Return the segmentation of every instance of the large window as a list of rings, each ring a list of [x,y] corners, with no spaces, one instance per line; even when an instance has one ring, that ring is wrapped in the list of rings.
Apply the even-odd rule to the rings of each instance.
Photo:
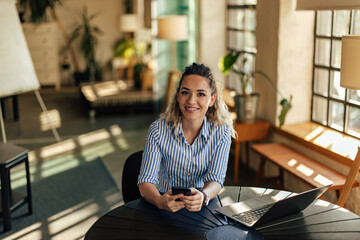
[[[341,51],[341,36],[349,34],[360,34],[360,10],[338,10],[336,11],[317,11],[316,15],[315,24],[314,66],[313,77],[312,106],[312,121],[359,138],[360,138],[360,91],[350,90],[340,87],[340,73]]]
[[[255,30],[256,28],[256,6],[257,0],[228,0],[227,7],[227,47],[228,51],[234,50],[243,52],[244,53],[238,61],[238,65],[242,67],[242,63],[244,56],[247,60],[244,71],[253,71],[255,66],[256,40]],[[239,93],[241,93],[241,88],[239,82],[239,75],[234,73],[230,73],[226,86],[227,88],[235,90]],[[252,84],[250,84],[249,88],[252,88]]]

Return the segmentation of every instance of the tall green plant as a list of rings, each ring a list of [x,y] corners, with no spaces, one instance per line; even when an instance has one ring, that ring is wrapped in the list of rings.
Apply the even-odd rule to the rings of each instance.
[[[61,4],[61,0],[19,0],[20,6],[29,11],[30,14],[30,18],[32,22],[41,22],[45,20],[46,15],[46,11],[48,8],[55,9],[53,8],[57,5],[55,4]]]
[[[70,37],[69,44],[79,38],[80,44],[80,50],[85,60],[87,70],[90,71],[90,75],[91,79],[95,79],[95,74],[101,74],[101,68],[99,62],[95,58],[96,48],[98,44],[98,37],[102,32],[99,27],[93,24],[93,19],[98,16],[99,13],[89,14],[86,6],[84,6],[80,14],[80,22],[77,24]]]
[[[280,128],[284,124],[287,113],[291,109],[292,105],[291,103],[292,99],[292,94],[287,98],[282,94],[278,88],[276,83],[266,74],[260,70],[256,70],[248,73],[244,71],[244,66],[247,62],[247,58],[244,58],[242,62],[242,66],[239,66],[236,64],[242,52],[236,51],[231,51],[223,56],[219,61],[218,65],[221,71],[226,75],[232,71],[238,74],[241,86],[242,92],[246,96],[246,90],[248,86],[252,79],[254,79],[255,75],[258,74],[262,76],[269,81],[269,82],[278,94],[280,95],[281,99],[280,103],[281,107],[281,111],[278,117]]]
[[[42,22],[46,20],[46,13],[47,9],[50,9],[50,12],[54,20],[58,26],[60,30],[61,34],[66,42],[69,42],[69,38],[68,34],[60,20],[55,10],[56,5],[60,5],[61,4],[61,0],[19,0],[19,5],[23,8],[25,12],[30,14],[30,18],[32,22],[38,23]],[[75,72],[79,72],[79,67],[77,57],[71,45],[71,44],[67,47],[70,51],[70,55],[73,61]]]

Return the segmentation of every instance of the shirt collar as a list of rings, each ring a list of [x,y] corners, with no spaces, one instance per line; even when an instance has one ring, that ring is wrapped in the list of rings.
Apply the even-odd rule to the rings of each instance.
[[[202,135],[203,136],[205,140],[207,140],[209,136],[209,127],[210,127],[207,121],[207,117],[205,115],[203,122],[203,124],[200,130],[200,135]],[[182,124],[181,124],[178,130],[178,134],[180,137],[180,135],[184,136],[182,126]]]
[[[205,115],[203,123],[202,128],[200,131],[201,135],[206,139],[204,140],[207,140],[209,136],[209,127],[210,127],[207,121],[207,117]]]

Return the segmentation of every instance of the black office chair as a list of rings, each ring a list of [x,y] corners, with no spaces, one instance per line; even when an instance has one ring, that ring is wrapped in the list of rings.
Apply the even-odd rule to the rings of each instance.
[[[125,203],[135,200],[141,197],[137,183],[138,176],[140,171],[142,156],[143,151],[139,151],[132,154],[127,158],[123,169],[122,180],[122,191],[123,199]]]

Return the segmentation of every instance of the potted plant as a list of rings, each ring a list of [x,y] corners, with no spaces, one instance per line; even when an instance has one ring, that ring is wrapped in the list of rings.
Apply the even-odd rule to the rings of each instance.
[[[246,122],[251,122],[255,121],[258,104],[259,95],[255,93],[248,93],[248,87],[254,80],[256,74],[262,75],[266,79],[267,79],[281,98],[280,104],[282,109],[278,117],[279,121],[280,128],[284,123],[286,115],[291,108],[292,95],[290,95],[288,99],[284,97],[277,87],[276,83],[271,79],[263,72],[259,70],[251,71],[246,71],[245,65],[248,61],[246,57],[243,58],[240,67],[237,63],[239,58],[243,52],[237,51],[231,51],[220,59],[219,63],[219,67],[222,72],[226,75],[232,71],[238,74],[242,92],[241,94],[237,94],[234,96],[235,104],[235,110],[237,114],[237,121]]]
[[[44,1],[24,0],[19,0],[19,7],[22,14],[26,13],[29,14],[31,22],[37,23],[46,22],[46,15],[47,9],[49,9],[53,19],[56,23],[65,42],[69,42],[69,38],[70,38],[58,16],[55,10],[55,7],[62,4],[62,0],[50,0]],[[67,47],[69,51],[72,61],[74,65],[74,71],[79,73],[79,66],[76,53],[70,43]]]
[[[102,69],[99,63],[95,58],[96,49],[98,42],[98,37],[102,32],[97,26],[92,23],[92,21],[99,13],[92,14],[88,14],[87,6],[84,6],[80,15],[81,20],[75,27],[70,37],[68,45],[77,39],[79,39],[79,48],[85,60],[86,64],[86,68],[84,72],[74,73],[75,81],[78,83],[82,81],[88,81],[92,82],[96,80],[101,80],[102,76]]]
[[[141,88],[141,72],[148,67],[145,59],[147,55],[151,50],[151,44],[144,41],[135,42],[133,38],[127,39],[125,38],[120,40],[115,44],[114,49],[114,59],[118,60],[119,66],[118,77],[122,79],[123,78],[134,81],[134,86],[137,90]],[[127,71],[123,70],[127,67]]]

